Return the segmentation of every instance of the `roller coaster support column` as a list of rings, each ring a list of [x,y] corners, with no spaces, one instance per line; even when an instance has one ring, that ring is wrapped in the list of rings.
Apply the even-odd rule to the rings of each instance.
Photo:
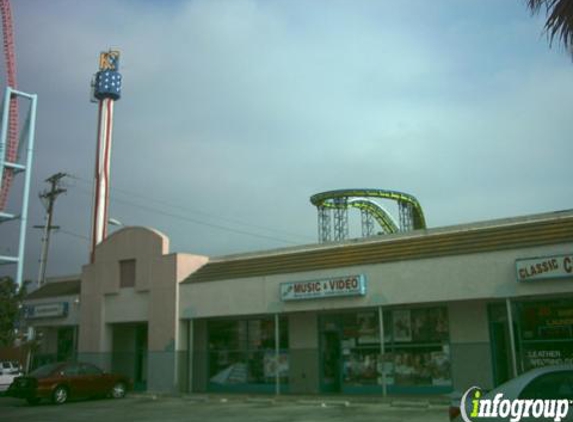
[[[362,233],[362,237],[370,237],[374,235],[374,218],[372,214],[366,209],[361,209],[361,221]]]
[[[333,201],[334,203],[334,241],[342,241],[347,239],[349,234],[348,217],[348,204],[347,198],[337,198]]]
[[[398,201],[399,209],[399,213],[400,231],[405,232],[413,230],[413,213],[412,204],[408,202],[402,201]]]
[[[319,238],[319,242],[324,243],[332,240],[331,212],[331,209],[323,206],[318,206],[318,224]]]
[[[19,212],[13,213],[2,210],[0,214],[0,223],[19,221],[19,239],[17,248],[18,252],[17,256],[0,256],[0,264],[16,264],[17,268],[15,282],[21,286],[23,279],[24,259],[27,221],[34,143],[37,100],[37,95],[18,91],[10,87],[6,88],[2,113],[2,123],[0,134],[0,183],[6,183],[6,179],[2,178],[6,171],[11,171],[13,175],[24,173],[23,191]],[[6,150],[9,123],[14,107],[10,107],[10,103],[19,98],[29,100],[29,108],[24,125],[20,134],[21,138],[18,144],[18,150],[14,160],[9,158]]]

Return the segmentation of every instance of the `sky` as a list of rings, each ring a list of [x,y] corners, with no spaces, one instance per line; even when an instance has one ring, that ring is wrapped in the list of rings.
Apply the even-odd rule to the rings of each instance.
[[[30,226],[44,224],[44,208],[37,195],[48,186],[44,179],[60,171],[70,175],[63,180],[67,191],[56,201],[54,223],[61,228],[52,235],[47,273],[49,277],[78,274],[88,260],[97,124],[97,105],[90,102],[90,82],[97,69],[99,52],[112,48],[121,50],[122,96],[115,106],[111,180],[110,216],[128,226],[151,226],[170,237],[172,251],[214,256],[317,243],[317,212],[308,199],[313,193],[342,188],[374,188],[404,191],[418,197],[430,228],[569,209],[573,208],[571,113],[573,62],[562,47],[550,45],[542,30],[544,16],[531,16],[523,0],[345,1],[201,0],[191,1],[127,0],[12,0],[16,43],[18,89],[38,95],[37,125],[25,267],[26,278],[36,280],[42,232]],[[17,246],[13,228],[0,227],[0,254],[11,254]],[[15,184],[8,207],[16,210],[20,199]],[[357,237],[358,212],[351,214],[351,236]],[[5,87],[3,66],[0,75]]]

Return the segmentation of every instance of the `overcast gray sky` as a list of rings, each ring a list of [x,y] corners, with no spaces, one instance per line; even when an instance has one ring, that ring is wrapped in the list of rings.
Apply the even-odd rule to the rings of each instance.
[[[67,194],[58,198],[54,223],[63,227],[52,239],[48,276],[78,273],[88,258],[92,184],[96,142],[97,106],[89,102],[89,82],[97,69],[99,52],[112,47],[122,51],[123,98],[116,104],[111,179],[111,216],[128,225],[152,226],[170,236],[172,250],[212,256],[316,242],[317,233],[316,211],[309,201],[310,195],[324,190],[359,187],[401,190],[415,195],[423,206],[429,227],[434,227],[573,208],[571,117],[573,62],[561,48],[549,49],[546,37],[542,35],[543,17],[531,17],[522,0],[307,1],[132,1],[13,0],[19,88],[39,95],[36,150],[29,223],[42,225],[43,207],[37,197],[47,177],[60,170],[69,173]],[[26,275],[35,279],[41,238],[39,230],[28,230]],[[0,253],[9,253],[13,247],[11,236],[0,233]]]

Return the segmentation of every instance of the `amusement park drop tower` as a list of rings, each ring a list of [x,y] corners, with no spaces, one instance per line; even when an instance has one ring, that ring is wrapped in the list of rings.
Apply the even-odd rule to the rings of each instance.
[[[113,115],[114,102],[121,97],[121,75],[119,71],[119,51],[110,51],[100,53],[99,69],[92,84],[93,96],[98,103],[99,111],[95,175],[95,185],[92,221],[91,263],[93,262],[96,245],[106,238],[107,232],[110,180],[110,164],[112,141]]]

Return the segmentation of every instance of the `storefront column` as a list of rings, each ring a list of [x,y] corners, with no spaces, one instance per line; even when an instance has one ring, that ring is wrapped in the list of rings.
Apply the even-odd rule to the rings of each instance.
[[[512,367],[513,373],[513,377],[517,377],[518,373],[517,368],[517,361],[515,345],[515,339],[513,321],[513,316],[511,300],[508,298],[506,298],[507,317],[508,323],[511,351]]]
[[[275,322],[274,320],[275,326],[275,392],[277,396],[280,394],[280,384],[279,361],[280,353],[279,320],[279,315],[278,312],[275,316]]]
[[[78,332],[79,328],[78,325],[74,325],[76,326],[73,326],[72,347],[73,359],[77,361],[78,349]]]
[[[384,332],[383,315],[383,311],[382,306],[378,306],[378,315],[380,346],[380,355],[382,359],[382,362],[380,366],[382,369],[382,387],[383,397],[387,397],[387,391],[385,367],[385,357]]]
[[[194,354],[194,329],[193,319],[187,319],[187,330],[188,328],[187,337],[187,377],[188,381],[187,385],[187,389],[189,393],[193,393],[193,376]]]

